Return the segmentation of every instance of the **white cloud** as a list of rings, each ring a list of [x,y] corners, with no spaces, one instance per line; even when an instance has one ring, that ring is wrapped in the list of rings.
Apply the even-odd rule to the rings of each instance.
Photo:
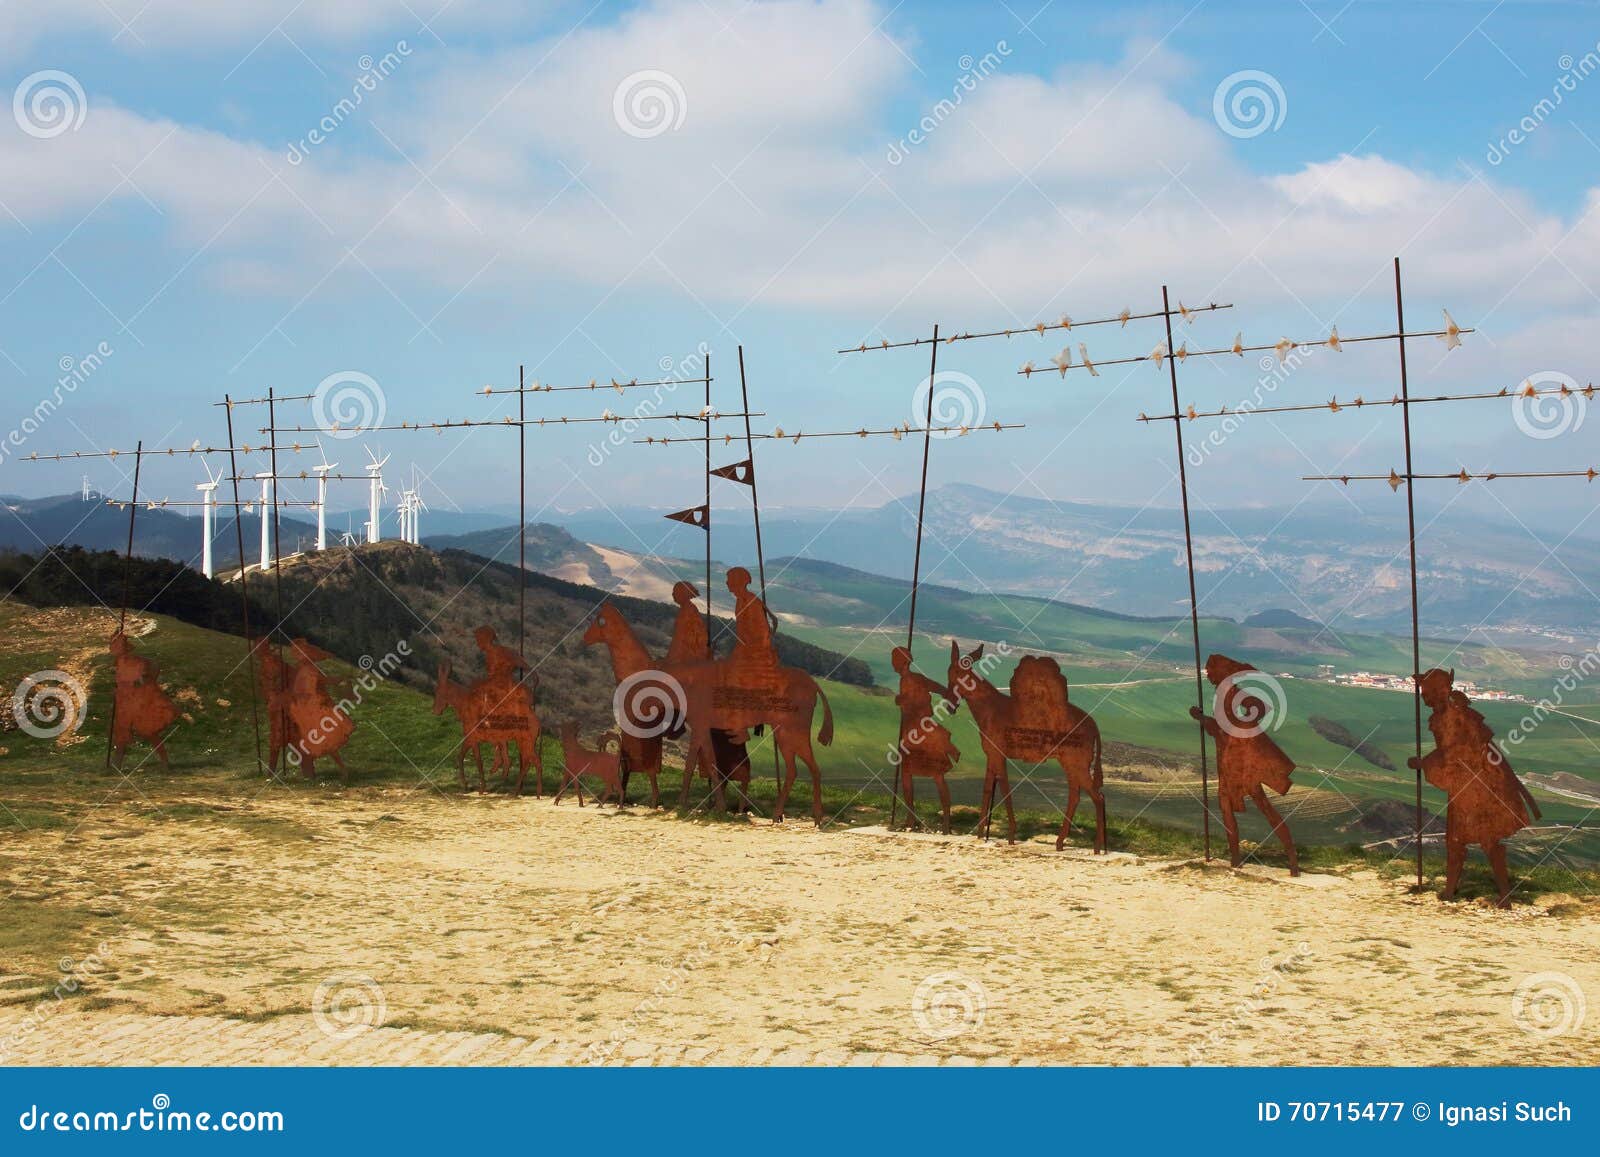
[[[1067,67],[1050,80],[999,67],[898,166],[885,161],[887,146],[904,135],[912,68],[867,0],[796,0],[752,6],[682,1],[633,10],[617,22],[482,55],[454,55],[432,73],[396,79],[360,117],[379,127],[406,155],[358,152],[359,126],[343,128],[298,167],[285,163],[282,147],[141,116],[93,95],[84,127],[48,141],[0,133],[0,200],[25,221],[71,225],[103,199],[152,199],[181,247],[206,245],[232,292],[277,285],[298,297],[348,248],[387,278],[410,279],[448,296],[464,285],[526,287],[533,278],[611,286],[626,278],[681,294],[686,284],[726,315],[756,298],[766,305],[850,309],[868,326],[896,307],[945,310],[984,323],[1147,297],[1163,282],[1189,297],[1301,303],[1318,324],[1382,279],[1391,255],[1405,254],[1418,294],[1444,294],[1463,318],[1512,302],[1593,311],[1592,270],[1600,213],[1565,222],[1516,191],[1467,173],[1428,174],[1374,154],[1338,156],[1278,175],[1253,173],[1235,159],[1244,147],[1172,92],[1181,59],[1140,50],[1119,67]],[[646,69],[671,74],[686,102],[681,127],[642,140],[617,127],[612,97],[623,78]]]

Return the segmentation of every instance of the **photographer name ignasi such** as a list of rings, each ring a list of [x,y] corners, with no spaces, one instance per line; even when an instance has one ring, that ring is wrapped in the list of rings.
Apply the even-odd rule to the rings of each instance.
[[[1438,1106],[1437,1119],[1448,1126],[1473,1123],[1494,1123],[1511,1121],[1529,1123],[1570,1123],[1573,1118],[1570,1106],[1560,1100],[1552,1104],[1535,1104],[1519,1101],[1514,1103],[1502,1102],[1497,1105],[1457,1105],[1441,1102]]]

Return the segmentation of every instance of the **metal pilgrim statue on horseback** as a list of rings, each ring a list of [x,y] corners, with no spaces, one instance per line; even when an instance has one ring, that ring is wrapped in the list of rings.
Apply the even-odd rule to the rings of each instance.
[[[691,589],[674,591],[680,607],[673,644],[665,661],[654,660],[613,602],[602,602],[584,635],[585,645],[603,644],[608,648],[617,685],[612,708],[621,733],[639,739],[680,738],[685,742],[684,779],[679,805],[686,805],[694,776],[709,777],[716,806],[725,807],[725,787],[741,763],[749,774],[742,747],[757,728],[769,727],[786,772],[778,788],[773,820],[780,822],[797,773],[797,760],[804,762],[812,777],[814,822],[822,824],[821,775],[812,747],[811,725],[819,699],[824,719],[815,739],[826,746],[832,742],[833,720],[827,698],[811,674],[779,664],[772,633],[772,620],[762,599],[750,590],[751,575],[737,566],[728,573],[728,586],[735,596],[735,644],[727,658],[679,659],[699,644]]]

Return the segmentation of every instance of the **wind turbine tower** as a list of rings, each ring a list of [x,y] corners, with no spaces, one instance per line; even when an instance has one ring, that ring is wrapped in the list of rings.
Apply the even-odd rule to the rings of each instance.
[[[262,489],[260,507],[261,522],[260,543],[260,568],[264,571],[270,568],[271,560],[269,539],[270,529],[270,512],[272,497],[273,476],[270,469],[255,476],[262,481]]]
[[[338,463],[329,464],[326,460],[325,453],[321,453],[322,463],[312,468],[317,477],[317,527],[316,550],[320,552],[326,550],[326,501],[328,472],[336,468]],[[319,454],[321,449],[319,442]]]
[[[369,475],[369,519],[367,525],[367,542],[372,545],[381,541],[380,511],[381,496],[387,490],[382,481],[382,469],[389,459],[387,454],[380,460],[375,458],[369,448],[368,455],[373,459],[365,468]]]
[[[203,544],[202,549],[202,574],[209,579],[214,577],[213,548],[214,519],[217,501],[215,492],[220,481],[220,475],[213,478],[208,465],[203,463],[208,479],[207,483],[196,484],[196,488],[202,495]],[[84,484],[87,488],[87,477]]]

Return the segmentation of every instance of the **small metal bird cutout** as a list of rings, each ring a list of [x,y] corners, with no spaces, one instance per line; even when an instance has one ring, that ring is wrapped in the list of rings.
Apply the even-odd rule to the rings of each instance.
[[[1296,343],[1286,338],[1282,338],[1274,347],[1277,358],[1280,364],[1286,360],[1287,354],[1295,348]]]
[[[1084,343],[1080,343],[1079,350],[1081,359],[1084,366],[1092,377],[1099,377],[1099,373],[1090,359]]]
[[[1131,310],[1126,308],[1118,315],[1121,324],[1121,328],[1125,328],[1126,325],[1131,316]]]
[[[1072,324],[1072,320],[1069,315],[1063,314],[1060,320],[1060,327],[1064,330],[1070,332]]]
[[[1463,467],[1462,469],[1457,477],[1458,484],[1465,484],[1471,480],[1471,477]]]
[[[1330,400],[1329,407],[1330,411],[1335,413],[1339,412],[1341,408],[1337,401],[1336,397]]]
[[[1242,356],[1243,350],[1242,331],[1237,333],[1232,347],[1232,351],[1235,355]]]
[[[1062,378],[1064,378],[1068,369],[1071,367],[1070,352],[1070,346],[1065,346],[1059,354],[1052,358],[1052,361],[1059,371]]]
[[[1164,342],[1157,345],[1150,355],[1150,359],[1153,360],[1158,370],[1162,367],[1164,361],[1168,354],[1167,345]]]
[[[1173,355],[1176,358],[1181,362],[1186,360],[1188,353],[1185,341]]]
[[[1387,479],[1392,491],[1397,491],[1404,480],[1399,476],[1397,472],[1391,469],[1388,480]]]
[[[1193,313],[1180,300],[1179,307],[1179,311],[1184,321],[1188,322],[1192,320]]]
[[[1034,327],[1037,333],[1042,336],[1046,329],[1046,325],[1043,321],[1036,323],[1035,327]]]
[[[1334,326],[1327,342],[1328,347],[1336,352],[1342,352],[1339,335],[1336,326]]]
[[[1461,345],[1460,328],[1451,316],[1448,309],[1442,310],[1445,323],[1445,333],[1439,336],[1445,342],[1447,350],[1456,348]]]
[[[1192,402],[1188,407],[1186,413],[1186,417],[1192,421],[1196,419],[1198,415]]]
[[[1034,367],[1033,362],[1029,361],[1024,363],[1021,371],[1024,375],[1031,376],[1032,372],[1034,372]]]

